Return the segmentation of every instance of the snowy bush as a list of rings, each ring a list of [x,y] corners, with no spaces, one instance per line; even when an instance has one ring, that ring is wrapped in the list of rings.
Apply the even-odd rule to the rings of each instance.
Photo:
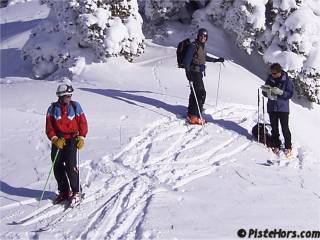
[[[30,37],[30,38],[25,45],[22,50],[22,55],[24,59],[29,58],[31,59],[33,66],[33,72],[37,78],[43,78],[49,75],[60,67],[67,67],[71,66],[73,62],[69,53],[66,46],[68,43],[68,41],[62,33],[58,29],[58,27],[55,22],[47,21],[34,28]]]
[[[266,63],[273,63],[278,62],[287,70],[294,81],[297,95],[306,97],[311,101],[320,103],[320,82],[319,78],[320,72],[320,4],[312,0],[232,0],[219,0],[210,2],[206,9],[207,13],[216,24],[223,26],[223,28],[235,34],[237,45],[245,49],[249,54],[253,51],[258,50],[263,56]]]
[[[191,20],[191,15],[187,13],[186,7],[186,3],[190,1],[186,0],[150,0],[146,1],[140,0],[139,4],[141,5],[141,8],[145,18],[146,19],[144,27],[144,32],[148,37],[155,38],[161,38],[167,36],[167,22],[172,20],[176,20],[185,21],[185,19]]]
[[[163,24],[164,21],[170,19],[174,16],[175,16],[180,12],[181,8],[185,7],[187,0],[170,0],[172,1],[166,0],[148,0],[150,1],[145,1],[145,11],[144,13],[147,19],[151,21],[157,25]]]
[[[237,37],[236,42],[239,46],[244,48],[250,54],[255,44],[255,40],[260,33],[265,29],[265,20],[264,22],[265,6],[267,0],[258,0],[254,1],[250,0],[238,0],[234,1],[220,0],[218,1],[211,1],[207,8],[207,12],[209,16],[211,16],[214,21],[220,23],[225,29],[236,33]]]
[[[51,9],[50,14],[46,22],[32,32],[32,36],[23,49],[23,53],[24,57],[30,57],[34,65],[34,70],[37,75],[46,75],[58,68],[74,66],[77,59],[85,53],[78,50],[86,48],[94,52],[97,59],[104,61],[109,57],[114,56],[123,56],[130,61],[132,57],[140,55],[144,49],[144,36],[142,32],[142,19],[138,11],[138,7],[137,0],[67,0],[63,1],[57,0],[41,0],[41,2],[47,4]],[[51,66],[44,70],[43,66]]]
[[[320,103],[320,44],[320,6],[317,8],[311,8],[312,4],[308,4],[309,1],[285,1],[273,1],[273,8],[277,14],[270,30],[265,32],[263,39],[269,39],[269,41],[259,43],[264,50],[264,60],[270,63],[275,62],[279,62],[284,68],[288,70],[294,80],[297,92],[300,96],[305,96],[310,100],[314,102]]]

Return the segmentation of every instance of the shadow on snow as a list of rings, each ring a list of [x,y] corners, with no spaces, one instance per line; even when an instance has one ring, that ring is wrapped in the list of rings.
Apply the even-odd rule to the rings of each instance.
[[[39,199],[42,193],[42,190],[37,190],[21,187],[15,187],[8,184],[0,180],[0,191],[4,193],[9,195],[23,197],[34,198]],[[47,192],[47,191],[44,193],[43,200],[52,199],[53,199],[56,194],[53,192]]]
[[[137,102],[144,104],[150,105],[159,108],[161,108],[169,112],[174,114],[178,117],[185,116],[187,111],[187,107],[180,105],[171,105],[159,100],[152,98],[140,95],[138,94],[147,94],[154,93],[150,91],[129,91],[114,89],[100,89],[80,88],[81,90],[95,93],[99,94],[118,100],[120,100],[129,104],[135,105],[157,113],[163,116],[169,117],[168,116],[159,112],[153,110],[144,106],[138,104]],[[246,137],[247,139],[251,140],[252,138],[251,134],[244,128],[235,122],[229,120],[219,119],[215,119],[210,115],[206,115],[207,121],[218,125],[227,130],[233,131],[241,135]]]
[[[179,105],[172,105],[156,99],[140,95],[141,94],[148,94],[152,93],[153,95],[153,92],[149,91],[129,91],[114,89],[96,89],[84,88],[80,88],[81,90],[95,93],[99,94],[118,100],[149,110],[161,115],[164,116],[168,117],[169,116],[162,113],[146,107],[142,105],[138,104],[139,103],[140,103],[152,106],[157,108],[161,108],[169,112],[174,114],[178,117],[180,117],[186,115],[187,108],[185,106]]]

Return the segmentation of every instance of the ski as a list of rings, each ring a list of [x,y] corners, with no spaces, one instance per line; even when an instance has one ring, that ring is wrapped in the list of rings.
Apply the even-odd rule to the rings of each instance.
[[[74,209],[78,206],[80,206],[81,202],[84,200],[85,194],[86,193],[82,193],[81,196],[81,197],[78,202],[72,203],[72,201],[70,200],[66,200],[64,206],[64,211],[63,211],[61,216],[48,223],[43,227],[41,227],[38,229],[31,232],[38,232],[36,233],[43,232],[47,231],[52,228],[59,223]]]
[[[281,167],[286,166],[288,166],[292,164],[296,164],[298,156],[295,156],[291,151],[290,154],[285,154],[285,150],[284,149],[280,149],[278,152],[274,152],[271,148],[268,148],[269,152],[272,152],[273,157],[265,162],[263,163],[258,163],[261,165],[267,166],[271,166],[276,165]]]
[[[39,221],[50,216],[52,216],[56,214],[58,210],[61,211],[59,210],[63,211],[64,208],[63,207],[65,203],[65,200],[61,202],[57,203],[54,203],[54,199],[52,199],[51,203],[49,203],[44,206],[40,208],[39,208],[30,214],[23,218],[17,221],[14,221],[10,223],[7,224],[10,225],[27,225],[31,224],[36,221]]]
[[[30,223],[28,222],[33,222],[39,219],[46,213],[55,212],[56,209],[60,207],[51,203],[50,203],[40,208],[23,218],[17,221],[14,221],[10,223],[7,224],[10,225],[27,225]]]

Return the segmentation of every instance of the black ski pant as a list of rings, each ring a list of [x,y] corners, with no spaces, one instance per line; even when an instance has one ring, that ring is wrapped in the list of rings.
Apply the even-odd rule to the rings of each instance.
[[[205,102],[206,97],[206,93],[203,80],[203,74],[200,72],[195,72],[191,71],[187,76],[188,80],[192,82],[197,98],[197,99],[201,113],[202,113],[203,109],[203,106]],[[190,87],[189,103],[188,108],[188,114],[195,115],[199,117],[200,117],[198,108],[195,96],[191,85]]]
[[[58,184],[58,188],[59,192],[65,193],[70,191],[70,186],[73,193],[74,192],[79,192],[79,172],[77,168],[77,156],[76,158],[77,152],[76,141],[75,137],[70,139],[66,140],[66,144],[63,149],[60,149],[55,163],[53,168],[55,177]],[[52,144],[51,155],[52,163],[54,160],[55,156],[58,149],[55,145]]]
[[[272,146],[275,147],[280,148],[281,144],[279,130],[279,121],[280,121],[282,132],[285,142],[285,148],[287,149],[291,149],[292,145],[291,140],[291,133],[289,129],[289,113],[287,112],[269,112],[269,116],[270,122],[272,129],[271,131],[272,135]]]

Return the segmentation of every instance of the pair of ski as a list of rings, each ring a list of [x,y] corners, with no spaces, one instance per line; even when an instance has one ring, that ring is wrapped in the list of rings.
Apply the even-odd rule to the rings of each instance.
[[[281,163],[284,163],[285,166],[289,165],[293,160],[293,156],[292,152],[289,154],[285,154],[284,150],[283,149],[276,151],[272,150],[274,149],[268,149],[274,154],[274,158],[272,159],[268,159],[266,164],[263,165],[269,166],[276,165],[274,164],[281,165]]]
[[[71,200],[70,199],[62,201],[62,202],[54,204],[55,205],[64,205],[64,210],[60,216],[61,217],[59,217],[55,219],[51,222],[44,226],[32,232],[43,232],[47,231],[52,228],[64,219],[66,215],[68,215],[72,210],[73,209],[80,205],[83,200],[85,196],[85,193],[81,193],[81,195],[78,201],[74,202]]]
[[[46,205],[42,207],[37,209],[33,212],[27,216],[22,219],[18,221],[14,221],[10,223],[7,224],[9,225],[29,225],[37,221],[39,221],[45,218],[43,215],[51,212],[55,215],[57,213],[56,209],[60,208],[60,206],[63,211],[66,211],[67,209],[71,209],[80,204],[84,198],[84,194],[82,194],[82,197],[80,202],[73,204],[69,201],[66,200],[57,204],[49,203]]]

